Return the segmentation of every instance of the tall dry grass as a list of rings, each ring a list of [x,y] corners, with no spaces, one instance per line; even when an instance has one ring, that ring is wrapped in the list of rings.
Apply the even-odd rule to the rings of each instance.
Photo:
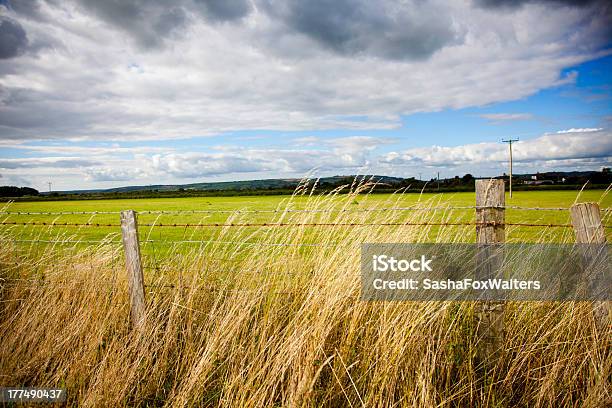
[[[5,242],[0,253],[0,386],[54,386],[67,388],[69,406],[260,406],[307,407],[330,406],[424,407],[477,406],[506,407],[571,406],[602,407],[611,402],[612,358],[609,327],[599,327],[594,321],[591,303],[528,302],[508,304],[504,317],[506,329],[497,358],[482,362],[477,356],[479,344],[473,302],[363,302],[359,300],[359,242],[473,242],[474,227],[401,227],[219,229],[216,241],[256,241],[275,245],[236,245],[210,243],[199,246],[176,246],[161,259],[147,255],[145,265],[155,259],[158,267],[146,271],[148,313],[143,331],[130,330],[129,305],[121,248],[116,245],[47,247],[44,252]],[[459,218],[453,210],[404,214],[335,212],[307,213],[278,213],[277,222],[354,222],[403,220],[409,222]],[[359,196],[353,195],[313,198],[310,209],[350,208]],[[305,242],[322,245],[306,247],[276,245]],[[235,214],[234,223],[244,215]]]

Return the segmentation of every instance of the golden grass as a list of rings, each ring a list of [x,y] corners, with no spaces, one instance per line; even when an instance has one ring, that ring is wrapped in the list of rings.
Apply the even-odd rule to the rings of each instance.
[[[612,402],[610,328],[596,325],[590,302],[528,302],[508,304],[504,316],[506,335],[499,340],[500,350],[497,358],[482,362],[477,355],[479,345],[473,302],[363,302],[359,300],[359,242],[473,242],[473,227],[404,227],[313,228],[272,228],[253,231],[225,228],[218,233],[217,240],[294,244],[308,242],[331,246],[310,247],[209,244],[167,252],[161,260],[148,255],[145,264],[155,261],[159,268],[146,270],[148,316],[142,332],[130,330],[129,307],[121,247],[112,245],[73,249],[54,246],[43,254],[4,242],[0,255],[0,386],[65,386],[70,406],[233,406],[333,407],[476,406],[507,407],[571,406],[602,407]],[[277,219],[289,222],[329,221],[390,220],[393,213],[336,213],[280,213]],[[323,209],[340,201],[350,207],[353,195],[312,199],[310,208]],[[452,210],[434,213],[412,212],[405,221],[453,219]],[[568,242],[572,237],[564,232],[560,239]]]

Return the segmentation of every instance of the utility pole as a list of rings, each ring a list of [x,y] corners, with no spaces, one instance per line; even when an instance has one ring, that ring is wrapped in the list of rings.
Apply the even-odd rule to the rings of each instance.
[[[515,142],[519,141],[518,137],[517,139],[514,139],[502,140],[503,143],[508,143],[509,147],[509,197],[512,198],[512,174],[513,168],[512,147],[512,143]]]
[[[440,175],[438,170],[437,175],[437,190],[439,190],[440,186]]]

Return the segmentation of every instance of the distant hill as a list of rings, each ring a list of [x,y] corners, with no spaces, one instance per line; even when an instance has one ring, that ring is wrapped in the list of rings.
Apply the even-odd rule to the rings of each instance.
[[[185,184],[169,184],[149,185],[129,186],[106,189],[84,190],[55,191],[56,193],[63,194],[104,193],[124,193],[146,191],[168,192],[177,191],[237,191],[278,190],[296,189],[302,179],[294,178],[286,178],[284,179],[269,179],[240,181],[195,183]],[[339,185],[352,183],[355,177],[364,177],[371,178],[379,183],[391,185],[399,185],[407,179],[387,176],[358,176],[352,175],[350,176],[336,176],[320,178],[318,183],[322,187],[334,187]]]
[[[168,184],[125,186],[117,188],[44,192],[38,193],[35,189],[21,196],[14,191],[21,192],[18,187],[6,186],[0,193],[0,201],[73,200],[89,199],[142,198],[213,196],[267,195],[292,194],[301,181],[297,178],[271,179],[221,182],[208,182],[184,184]],[[451,178],[424,180],[376,175],[355,175],[324,177],[319,179],[316,188],[317,193],[325,193],[344,185],[353,185],[356,178],[374,181],[378,184],[368,193],[392,193],[401,190],[407,192],[462,192],[474,191],[474,177],[469,174],[457,176]],[[514,191],[527,190],[576,190],[582,188],[607,188],[612,182],[612,174],[608,167],[600,171],[549,172],[513,175],[513,187]],[[497,176],[508,182],[508,175]],[[312,186],[315,180],[310,180]]]
[[[278,179],[267,179],[223,182],[207,182],[184,184],[139,185],[105,189],[57,191],[53,192],[61,195],[78,194],[103,194],[149,192],[167,193],[172,192],[227,192],[232,191],[236,192],[278,190],[294,190],[299,184],[302,179],[294,178],[280,178]],[[519,174],[513,175],[513,184],[522,184],[534,179],[548,181],[556,185],[568,185],[583,184],[588,181],[592,184],[606,184],[611,182],[611,175],[609,169],[600,172],[592,171],[546,172],[539,173]],[[342,176],[336,176],[320,178],[318,183],[320,188],[327,189],[353,183],[355,178],[363,178],[370,179],[389,188],[400,188],[410,185],[415,188],[428,182],[430,188],[434,182],[437,186],[437,180],[417,180],[413,178],[405,178],[377,175],[352,175]],[[460,177],[441,179],[439,182],[441,186],[449,187],[469,184],[473,178],[470,174]],[[505,174],[496,178],[507,178]],[[40,193],[44,195],[49,193]]]

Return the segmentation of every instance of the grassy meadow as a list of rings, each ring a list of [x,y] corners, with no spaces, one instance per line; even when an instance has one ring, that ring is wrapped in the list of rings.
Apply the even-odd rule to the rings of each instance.
[[[145,272],[147,315],[142,331],[131,331],[127,288],[119,227],[2,226],[0,260],[0,386],[25,386],[46,385],[67,388],[69,406],[144,406],[413,407],[602,407],[612,402],[612,361],[610,326],[597,324],[590,302],[508,302],[503,317],[505,329],[494,357],[481,357],[475,302],[363,302],[359,300],[359,244],[363,242],[474,242],[475,226],[418,226],[411,223],[474,221],[474,210],[450,208],[474,205],[474,193],[369,195],[351,194],[320,196],[305,190],[294,197],[280,196],[11,203],[2,211],[25,212],[94,211],[224,210],[230,213],[192,214],[141,214],[140,224],[203,223],[320,223],[341,224],[406,223],[397,227],[375,225],[323,227],[140,227]],[[506,205],[532,207],[569,207],[573,202],[596,201],[603,208],[612,207],[612,197],[604,191],[516,192]],[[508,242],[574,242],[572,228],[508,226]],[[119,224],[119,215],[2,215],[4,221],[86,222]],[[569,224],[569,212],[506,210],[507,222]],[[362,211],[394,207],[427,207],[428,211]],[[610,211],[603,212],[605,224],[610,224]],[[278,212],[233,212],[274,209]]]
[[[386,222],[419,221],[419,214],[423,220],[436,221],[474,221],[474,209],[452,209],[452,207],[469,207],[475,204],[475,193],[459,193],[421,194],[411,193],[407,194],[376,194],[352,196],[348,199],[343,195],[320,197],[307,194],[294,196],[262,196],[165,198],[143,199],[24,202],[5,204],[3,212],[116,212],[128,209],[139,211],[212,211],[212,213],[150,214],[139,214],[139,224],[188,224],[261,223],[288,222],[286,210],[301,210],[315,207],[322,211],[335,210],[342,213],[342,222]],[[612,197],[603,190],[587,190],[580,193],[573,191],[552,191],[514,192],[514,198],[505,197],[508,206],[556,208],[570,206],[575,202],[598,202],[602,208],[612,207]],[[98,240],[116,236],[121,231],[116,227],[95,227],[4,226],[4,230],[17,239],[55,239],[59,237],[69,240]],[[63,223],[84,223],[119,224],[119,214],[15,215],[0,214],[0,221]],[[144,227],[139,230],[143,238],[174,240],[202,240],[213,239],[220,233],[213,228],[156,228]],[[507,209],[506,222],[553,224],[569,224],[569,213],[565,211],[530,211]],[[548,229],[508,226],[507,240],[540,240],[545,241],[564,238],[568,231],[553,228]],[[370,213],[361,210],[391,208],[434,207],[435,211],[420,214],[409,211],[377,211]],[[337,214],[315,214],[310,215],[308,219],[300,218],[299,222],[322,222],[336,219]],[[465,233],[461,228],[453,227],[466,243],[474,239],[473,234]],[[264,212],[277,209],[277,213]],[[247,228],[248,233],[256,231]]]

